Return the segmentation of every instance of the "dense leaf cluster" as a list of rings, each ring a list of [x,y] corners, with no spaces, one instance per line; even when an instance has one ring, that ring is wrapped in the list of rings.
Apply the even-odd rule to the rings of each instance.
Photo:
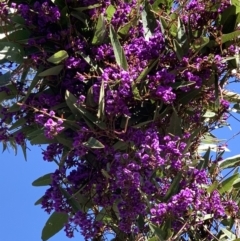
[[[0,40],[0,62],[1,66],[0,85],[0,139],[5,150],[9,144],[15,149],[20,145],[26,158],[27,140],[33,145],[47,145],[42,153],[44,161],[57,163],[57,171],[42,176],[33,182],[33,186],[48,186],[45,194],[36,203],[51,215],[42,232],[42,239],[47,240],[64,227],[67,237],[72,237],[77,230],[88,240],[104,240],[114,236],[113,240],[129,241],[146,240],[225,240],[238,238],[239,196],[240,175],[236,170],[230,177],[221,178],[220,172],[228,167],[234,169],[240,163],[239,156],[224,160],[221,159],[224,149],[210,132],[217,126],[227,125],[230,102],[235,102],[234,109],[239,109],[240,96],[225,89],[229,77],[239,78],[238,69],[239,65],[240,7],[238,0],[197,0],[183,1],[161,0],[116,0],[112,1],[90,0],[59,0],[19,1],[0,1],[0,32],[3,36]],[[217,153],[215,158],[210,157],[213,149]]]

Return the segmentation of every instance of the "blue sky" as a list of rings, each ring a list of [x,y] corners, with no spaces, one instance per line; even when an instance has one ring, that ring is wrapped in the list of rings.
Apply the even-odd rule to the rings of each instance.
[[[9,241],[41,241],[41,231],[45,223],[48,218],[48,214],[43,211],[40,205],[34,206],[35,201],[39,199],[44,194],[46,187],[34,187],[31,185],[32,181],[45,174],[54,171],[55,167],[54,163],[48,163],[42,160],[41,153],[41,147],[36,146],[30,147],[31,151],[28,152],[28,162],[25,161],[20,148],[19,153],[16,157],[12,150],[4,152],[1,156],[0,183],[1,196],[0,201],[0,240]],[[52,241],[64,241],[69,240],[65,235],[63,230],[50,239]],[[79,241],[84,240],[77,232],[74,239],[70,239]]]
[[[6,151],[1,155],[0,184],[1,195],[0,202],[0,240],[9,241],[41,241],[41,231],[45,223],[48,218],[48,214],[43,211],[40,206],[34,206],[35,201],[39,199],[44,194],[46,187],[34,187],[30,184],[37,178],[45,174],[55,170],[55,164],[43,161],[41,154],[41,147],[37,146],[31,147],[29,144],[30,151],[28,151],[28,161],[26,162],[22,154],[21,149],[19,149],[19,153],[15,156],[13,150]],[[227,127],[214,131],[214,134],[221,139],[229,139],[235,134],[240,131],[240,123],[232,118],[230,120],[232,131]],[[228,143],[228,148],[232,151],[226,153],[224,157],[232,156],[240,153],[240,134]],[[61,231],[49,240],[52,241],[64,241],[69,240],[63,231]],[[229,86],[229,90],[230,90],[240,93],[240,87],[238,84]],[[84,240],[77,232],[72,240]],[[240,115],[235,114],[235,116],[240,118]]]

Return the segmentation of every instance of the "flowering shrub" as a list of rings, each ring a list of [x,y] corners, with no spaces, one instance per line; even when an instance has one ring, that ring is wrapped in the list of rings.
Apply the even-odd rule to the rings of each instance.
[[[234,223],[239,219],[238,192],[240,177],[237,171],[229,177],[221,179],[220,174],[222,170],[239,166],[239,156],[220,161],[223,153],[220,147],[215,160],[210,157],[211,150],[206,143],[216,143],[216,138],[210,133],[216,126],[225,125],[230,102],[239,102],[240,96],[225,89],[229,77],[239,78],[238,73],[240,6],[238,0],[198,0],[182,1],[160,0],[103,1],[99,0],[69,1],[58,0],[20,1],[0,1],[1,32],[5,36],[0,41],[0,54],[2,73],[0,77],[0,93],[1,107],[0,138],[5,150],[9,142],[14,148],[20,144],[25,155],[28,141],[33,145],[40,144],[48,145],[42,153],[44,161],[57,163],[57,170],[33,181],[34,186],[48,185],[46,192],[36,203],[51,215],[42,232],[42,240],[46,240],[63,228],[69,238],[80,232],[86,240],[104,240],[109,238],[109,232],[115,236],[112,240],[149,240],[226,240],[230,237],[239,238],[234,232]],[[4,66],[12,68],[11,72],[3,72]]]

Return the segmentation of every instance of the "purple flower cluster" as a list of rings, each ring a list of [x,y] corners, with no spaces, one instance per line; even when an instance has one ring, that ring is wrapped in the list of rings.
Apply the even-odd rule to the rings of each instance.
[[[215,218],[225,218],[227,209],[231,215],[237,215],[238,207],[234,201],[224,199],[216,190],[209,192],[206,187],[212,184],[213,180],[207,168],[202,169],[197,165],[202,161],[195,151],[207,129],[221,122],[230,104],[226,101],[221,99],[218,115],[208,123],[203,116],[210,104],[215,103],[215,88],[212,78],[215,74],[220,75],[229,67],[223,62],[226,53],[221,53],[217,48],[201,51],[198,46],[198,38],[194,36],[186,50],[181,42],[183,54],[179,54],[176,43],[179,33],[173,31],[178,24],[183,24],[190,39],[189,26],[196,35],[204,28],[207,36],[214,33],[213,27],[219,14],[230,5],[229,1],[213,1],[220,5],[218,11],[210,11],[208,4],[213,5],[210,1],[194,0],[188,1],[181,11],[158,16],[158,12],[152,9],[153,1],[146,1],[145,5],[138,1],[100,1],[96,0],[66,1],[64,9],[49,0],[17,5],[18,13],[26,22],[26,27],[31,33],[31,37],[23,49],[30,52],[29,59],[33,68],[49,69],[56,66],[48,58],[62,49],[68,53],[60,62],[62,69],[58,76],[54,73],[41,79],[24,102],[20,111],[11,113],[4,106],[0,111],[0,140],[6,141],[13,136],[17,144],[24,145],[26,136],[24,132],[18,132],[11,136],[7,123],[14,119],[25,118],[27,132],[30,126],[41,127],[42,133],[50,143],[42,153],[44,161],[59,163],[59,168],[52,175],[52,181],[43,198],[42,208],[49,213],[55,211],[69,213],[69,221],[65,226],[67,237],[73,237],[75,230],[79,231],[88,240],[101,237],[109,230],[113,231],[117,225],[119,234],[148,234],[148,221],[161,227],[168,219],[172,224],[172,230],[177,233],[182,227],[182,219],[194,227],[200,224],[199,215],[211,214]],[[110,23],[118,34],[120,46],[112,46],[108,35]],[[151,16],[157,19],[151,30],[151,21],[146,25],[142,18],[149,3]],[[27,87],[19,82],[13,84],[20,96],[26,96]],[[96,43],[92,43],[92,38],[100,35],[106,26],[106,38]],[[103,28],[96,30],[101,12],[104,17]],[[235,46],[229,46],[227,52],[231,57],[236,54]],[[11,90],[2,86],[0,92],[11,96]],[[138,221],[141,216],[145,225],[139,225]],[[116,57],[116,48],[123,53]],[[6,15],[5,4],[1,10]],[[122,30],[129,26],[127,33]],[[124,67],[120,64],[126,60]],[[86,15],[86,21],[81,20]]]

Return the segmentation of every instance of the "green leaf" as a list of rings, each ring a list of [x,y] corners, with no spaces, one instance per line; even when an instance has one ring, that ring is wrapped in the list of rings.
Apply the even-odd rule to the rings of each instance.
[[[177,89],[184,87],[190,86],[196,84],[196,82],[186,81],[179,81],[181,82],[176,82],[172,84],[171,85],[172,88]]]
[[[176,111],[177,110],[173,110],[172,117],[171,115],[169,126],[167,129],[167,132],[172,134],[176,136],[180,136],[182,135],[182,131],[181,120],[178,115]]]
[[[200,92],[200,90],[199,89],[195,89],[193,90],[183,94],[179,99],[179,102],[183,104],[188,104],[192,99],[196,98],[196,97]]]
[[[6,74],[0,75],[0,87],[7,85],[9,82],[10,84],[11,78],[11,71],[7,71],[9,72],[4,73]]]
[[[180,45],[176,39],[173,39],[174,50],[176,54],[179,61],[181,61],[184,55],[183,49],[181,45]]]
[[[157,24],[156,19],[153,12],[152,13],[150,5],[148,1],[145,1],[144,6],[142,12],[142,21],[144,33],[145,40],[149,40],[151,36],[153,36],[155,28],[157,27]]]
[[[106,38],[106,28],[104,16],[103,14],[100,14],[98,20],[96,27],[96,28],[92,42],[92,44],[99,44],[103,43]]]
[[[123,48],[121,46],[120,42],[119,42],[117,34],[114,29],[112,25],[110,25],[110,35],[111,43],[113,47],[114,54],[116,61],[116,62],[119,66],[125,70],[128,70],[128,65],[125,54],[124,53]]]
[[[34,204],[34,205],[38,205],[42,203],[43,197],[43,196],[37,200]]]
[[[215,190],[216,190],[219,184],[217,181],[214,181],[212,185],[207,188],[207,192],[210,193],[211,193]]]
[[[95,61],[91,59],[89,55],[87,55],[81,51],[77,51],[76,53],[80,54],[83,59],[92,67],[96,70],[98,70],[98,66],[95,62]]]
[[[151,230],[159,239],[159,241],[165,241],[164,236],[165,235],[163,231],[158,227],[155,225],[151,223],[149,223],[149,226]]]
[[[152,69],[156,66],[159,61],[160,58],[155,59],[157,60],[151,60],[148,65],[148,66],[143,69],[145,70],[143,70],[135,81],[137,83],[145,79],[146,77]]]
[[[18,92],[15,86],[11,84],[7,85],[6,86],[9,91],[8,93],[4,91],[0,92],[0,102],[2,102],[2,101],[16,98],[16,96]]]
[[[106,8],[107,20],[110,21],[111,21],[112,18],[116,10],[114,6],[113,5],[109,5],[107,9]]]
[[[220,23],[222,25],[224,25],[227,20],[231,15],[235,15],[236,13],[236,6],[232,5],[230,6],[226,9],[225,9],[221,15],[220,16],[220,20],[221,18]]]
[[[68,54],[65,50],[61,50],[57,52],[47,59],[47,61],[54,64],[58,64],[64,60],[64,59],[68,58]]]
[[[230,91],[226,90],[225,89],[222,93],[225,100],[227,100],[231,102],[236,103],[240,102],[240,94]]]
[[[10,60],[8,61],[13,61],[13,62],[21,64],[23,62],[24,52],[23,47],[19,44],[11,42],[0,42],[0,60],[5,59]]]
[[[178,18],[177,34],[177,41],[180,45],[181,47],[187,40],[186,30],[184,25],[179,17]]]
[[[100,129],[105,130],[106,128],[106,124],[100,120],[95,116],[88,111],[82,106],[77,106],[76,103],[77,100],[75,96],[74,96],[68,91],[66,91],[65,96],[66,102],[69,107],[73,112],[74,113],[79,113],[82,117],[86,121],[90,128],[92,128],[94,125],[99,127]]]
[[[65,65],[57,65],[59,66],[55,66],[48,69],[38,74],[39,77],[43,77],[53,75],[58,75],[62,70],[64,66]]]
[[[45,241],[52,237],[53,236],[61,230],[68,221],[68,214],[64,213],[62,213],[54,212],[49,218],[46,223],[42,231],[42,237],[41,237],[43,241]]]
[[[65,198],[66,198],[68,203],[72,208],[75,211],[73,212],[78,212],[79,210],[84,211],[79,203],[80,202],[77,202],[75,198],[71,196],[70,195],[66,190],[60,187],[61,192]]]
[[[128,143],[126,142],[121,141],[117,141],[113,146],[114,149],[117,150],[126,150],[128,146]]]
[[[216,114],[216,113],[209,110],[208,110],[204,113],[203,117],[208,118],[214,117]]]
[[[229,157],[219,162],[219,166],[222,170],[223,169],[239,166],[240,164],[240,155],[236,155],[236,156]]]
[[[21,127],[26,123],[26,119],[25,118],[21,118],[19,119],[13,123],[9,129],[9,130],[13,130],[17,128]]]
[[[238,178],[238,179],[234,181],[233,186],[234,188],[239,189],[240,187],[240,178]]]
[[[98,105],[95,101],[94,99],[93,86],[91,86],[88,91],[87,93],[86,102],[86,106],[89,107],[94,108]]]
[[[209,147],[203,157],[203,160],[200,160],[198,167],[198,169],[206,169],[208,166],[210,160],[210,156],[211,148]]]
[[[99,101],[98,106],[98,110],[97,117],[102,120],[104,119],[105,102],[105,91],[104,86],[104,82],[103,79],[101,85],[100,90]]]
[[[31,145],[35,145],[46,144],[54,143],[54,140],[50,139],[49,139],[46,137],[45,136],[43,133],[40,134],[39,135],[34,137],[35,138],[29,139],[31,144]]]
[[[50,173],[46,174],[42,176],[35,180],[32,184],[34,186],[47,186],[51,184],[52,183],[52,179],[51,177],[53,173]]]
[[[192,45],[193,49],[197,52],[198,52],[205,46],[209,43],[209,39],[208,37],[204,37],[202,36],[196,40],[195,41]]]
[[[227,240],[231,239],[229,240],[234,240],[236,238],[236,234],[235,236],[231,231],[229,231],[225,228],[221,228],[221,230],[224,234],[225,237],[226,235],[229,239]]]
[[[29,88],[28,88],[26,96],[24,98],[23,103],[25,103],[25,102],[31,93],[32,90],[36,87],[38,83],[41,78],[41,77],[38,76],[38,74],[42,72],[42,68],[40,67],[33,79],[31,81]]]
[[[234,181],[240,177],[240,174],[238,173],[236,174],[235,174],[226,179],[221,183],[220,184],[219,193],[222,194],[226,192],[230,192],[232,190]]]
[[[21,145],[21,147],[24,157],[25,161],[27,161],[27,155],[26,148],[27,150],[26,143],[25,143]]]
[[[221,37],[221,42],[222,44],[226,42],[231,41],[235,39],[239,36],[240,36],[240,30],[237,30],[231,33],[225,34],[224,33]]]
[[[60,134],[56,135],[56,137],[57,141],[70,149],[72,149],[73,145],[73,143],[72,138],[68,138],[63,134]]]
[[[85,26],[86,26],[86,22],[88,21],[86,21],[88,17],[86,14],[81,11],[71,11],[70,15],[71,15],[81,21],[84,25]]]
[[[27,43],[29,39],[31,33],[29,32],[31,31],[20,29],[22,30],[18,30],[13,32],[9,34],[4,38],[0,40],[0,42],[10,42]]]
[[[135,100],[142,100],[142,98],[139,92],[139,90],[136,83],[134,82],[132,82],[131,86],[133,97]]]
[[[137,23],[137,18],[135,17],[134,19],[123,25],[123,26],[119,28],[118,33],[121,37],[128,35],[129,33],[130,28],[136,25]]]
[[[94,9],[102,6],[102,4],[92,4],[94,5],[90,5],[85,7],[79,7],[73,9],[77,11],[82,11],[87,10]]]
[[[104,148],[104,145],[99,141],[93,137],[90,137],[88,141],[83,143],[84,146],[95,149]]]
[[[182,177],[182,175],[179,171],[178,173],[173,180],[171,185],[166,194],[164,198],[165,201],[168,201],[172,196],[178,192],[179,188],[179,184]]]

